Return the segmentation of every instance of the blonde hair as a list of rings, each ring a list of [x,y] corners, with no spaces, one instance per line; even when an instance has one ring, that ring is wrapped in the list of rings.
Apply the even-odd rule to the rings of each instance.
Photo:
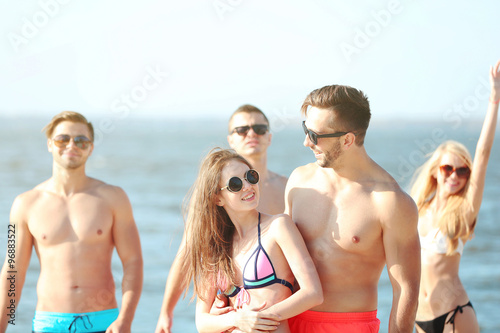
[[[220,181],[223,168],[231,161],[235,160],[245,164],[252,168],[249,162],[232,150],[217,148],[213,148],[204,159],[201,164],[198,176],[186,199],[189,199],[189,205],[185,206],[186,226],[186,245],[185,260],[188,264],[186,277],[187,281],[194,280],[194,294],[203,299],[207,290],[215,286],[224,291],[230,285],[234,285],[235,275],[232,262],[232,242],[235,228],[225,209],[217,204],[217,196],[221,190]]]
[[[64,121],[68,121],[77,123],[81,123],[86,124],[88,128],[91,136],[89,139],[94,142],[94,132],[93,125],[89,122],[87,120],[83,115],[77,112],[71,111],[63,111],[53,117],[51,121],[42,129],[42,133],[45,131],[47,138],[50,139],[56,126],[60,123]]]
[[[436,194],[437,188],[437,180],[435,176],[439,169],[439,164],[443,155],[447,153],[453,154],[461,158],[469,169],[472,169],[472,159],[470,153],[464,145],[458,142],[449,140],[441,144],[421,167],[416,170],[410,193],[416,203],[420,216],[429,206],[429,204]],[[472,204],[466,195],[470,184],[470,176],[464,187],[458,192],[452,195],[448,198],[446,206],[437,217],[437,224],[440,231],[447,236],[447,255],[453,254],[458,246],[458,240],[461,238],[468,238],[472,234],[474,227],[469,227],[469,223],[466,219],[472,208]]]

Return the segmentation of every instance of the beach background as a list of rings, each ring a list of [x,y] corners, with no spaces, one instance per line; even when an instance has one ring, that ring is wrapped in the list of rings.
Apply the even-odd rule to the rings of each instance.
[[[123,188],[130,197],[141,238],[144,261],[144,287],[132,327],[133,333],[151,333],[155,329],[162,301],[167,274],[181,239],[183,228],[181,205],[184,197],[195,178],[200,160],[214,146],[227,147],[226,137],[228,112],[226,117],[201,118],[196,120],[146,119],[132,115],[125,119],[115,118],[113,123],[97,137],[96,147],[87,164],[88,175]],[[498,219],[499,215],[500,179],[500,140],[497,134],[488,170],[484,196],[474,239],[466,245],[459,273],[476,311],[482,333],[500,332],[500,319],[497,312],[500,307],[500,249]],[[373,120],[365,141],[366,149],[373,159],[388,171],[406,189],[416,167],[423,163],[426,155],[445,139],[453,139],[464,143],[473,154],[482,124],[464,117],[448,121],[404,121],[378,118],[377,107],[372,105]],[[51,117],[0,117],[0,215],[1,219],[0,248],[5,251],[10,206],[17,195],[30,189],[51,176],[51,155],[47,152],[45,135],[39,131]],[[315,161],[310,150],[302,146],[304,136],[296,109],[283,113],[269,112],[273,141],[268,153],[269,169],[287,176],[298,166]],[[38,260],[34,252],[16,315],[15,326],[9,325],[8,332],[29,332],[36,303],[36,284],[39,268]],[[189,303],[190,294],[176,306],[173,332],[196,332],[194,321],[194,303]],[[378,315],[382,323],[380,332],[386,332],[392,299],[392,290],[385,269],[379,282],[379,298]],[[119,299],[122,273],[121,264],[115,252],[113,270]],[[476,116],[484,115],[486,101],[482,100]],[[97,125],[104,117],[96,117],[89,119]]]
[[[262,109],[270,120],[274,137],[268,160],[270,169],[288,176],[295,167],[315,161],[312,153],[301,144],[304,138],[299,110],[306,95],[314,89],[330,84],[345,84],[361,89],[370,99],[373,116],[366,142],[368,153],[406,188],[415,169],[424,162],[425,156],[444,140],[455,139],[465,143],[473,153],[489,98],[488,68],[500,58],[499,21],[500,0],[486,0],[473,3],[467,0],[444,1],[384,0],[278,0],[104,1],[39,0],[35,1],[0,1],[0,222],[0,251],[5,249],[10,206],[16,196],[51,177],[51,161],[41,129],[54,115],[64,110],[80,111],[94,123],[96,131],[96,148],[88,163],[88,175],[122,187],[129,195],[141,236],[145,265],[145,283],[133,326],[133,333],[153,332],[158,318],[168,271],[179,244],[182,232],[181,202],[196,176],[199,160],[214,146],[226,146],[226,125],[230,114],[242,104],[250,103]],[[483,332],[500,332],[500,265],[497,221],[499,214],[499,145],[497,141],[493,150],[475,239],[468,243],[462,260],[461,277],[473,303]],[[16,317],[16,326],[9,327],[9,332],[29,332],[35,305],[38,262],[34,254]],[[176,307],[173,332],[194,332],[194,307],[187,297]],[[381,332],[387,331],[392,291],[385,271],[380,280],[379,316],[382,321]],[[113,271],[120,296],[121,264],[115,255]]]

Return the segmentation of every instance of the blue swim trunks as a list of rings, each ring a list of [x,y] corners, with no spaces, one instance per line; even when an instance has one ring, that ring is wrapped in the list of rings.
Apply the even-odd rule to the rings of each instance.
[[[36,311],[33,320],[32,329],[33,333],[78,333],[82,332],[93,333],[104,333],[109,326],[117,319],[119,312],[117,308],[95,312],[79,313],[64,313],[40,311]]]

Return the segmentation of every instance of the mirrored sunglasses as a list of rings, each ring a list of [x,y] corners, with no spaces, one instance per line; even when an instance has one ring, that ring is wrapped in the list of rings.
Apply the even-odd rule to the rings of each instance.
[[[240,191],[243,187],[243,180],[245,180],[250,184],[253,185],[257,184],[259,181],[259,175],[257,171],[252,169],[249,169],[245,174],[245,178],[242,180],[241,178],[235,176],[230,178],[226,186],[220,189],[221,191],[227,188],[228,190],[229,191],[235,193]]]
[[[71,140],[72,139],[76,146],[81,149],[86,149],[90,146],[91,142],[91,140],[84,136],[80,136],[72,137],[68,135],[59,135],[55,137],[52,140],[57,147],[62,148],[67,146]]]

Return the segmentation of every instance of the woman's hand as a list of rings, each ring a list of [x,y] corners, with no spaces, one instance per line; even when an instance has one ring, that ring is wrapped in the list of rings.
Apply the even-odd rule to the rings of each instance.
[[[490,78],[491,90],[492,88],[491,94],[490,101],[496,104],[499,102],[500,96],[500,59],[496,64],[496,65],[491,67],[490,70]]]
[[[277,329],[277,328],[280,323],[280,316],[272,313],[268,313],[258,312],[266,307],[266,302],[258,307],[251,309],[246,307],[236,310],[235,317],[235,327],[239,330],[243,332],[251,333],[262,332],[271,332]]]

